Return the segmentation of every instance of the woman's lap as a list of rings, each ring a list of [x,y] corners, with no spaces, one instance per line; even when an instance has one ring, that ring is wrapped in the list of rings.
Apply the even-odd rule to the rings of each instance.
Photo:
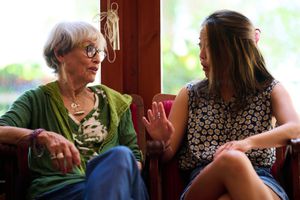
[[[267,168],[260,167],[256,167],[254,168],[257,174],[264,183],[266,185],[274,191],[281,199],[282,200],[287,200],[289,199],[286,193],[282,187],[280,185],[274,178],[271,174],[269,169]],[[206,165],[200,165],[193,170],[190,175],[190,179],[181,196],[180,199],[183,200],[186,192],[188,191],[194,179],[201,171]]]
[[[147,199],[148,195],[139,170],[136,165],[136,161],[130,149],[120,146],[112,149],[101,155],[96,157],[87,164],[86,181],[81,182],[64,186],[64,187],[42,194],[38,199],[45,199],[49,200],[56,199],[81,200],[86,198],[91,199],[99,199],[99,195],[106,199],[115,199],[116,197],[119,199],[128,199],[130,196],[134,199]],[[122,187],[117,188],[118,183],[122,183]]]

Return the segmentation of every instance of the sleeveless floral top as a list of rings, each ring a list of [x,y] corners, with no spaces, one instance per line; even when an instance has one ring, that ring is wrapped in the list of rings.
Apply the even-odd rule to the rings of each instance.
[[[227,102],[217,99],[205,92],[200,92],[196,89],[204,82],[199,82],[195,84],[191,84],[187,86],[189,99],[188,102],[188,123],[187,130],[182,147],[179,153],[179,164],[181,169],[186,170],[192,169],[201,164],[207,164],[213,160],[213,156],[218,148],[225,143],[234,140],[241,140],[250,136],[258,134],[272,129],[271,96],[271,91],[278,82],[279,81],[273,80],[271,84],[263,91],[256,94],[250,95],[247,98],[247,106],[242,108],[237,112],[231,112],[235,105],[234,98]],[[254,166],[271,167],[275,161],[275,148],[269,148],[267,149],[253,149],[250,151],[246,152],[246,154]]]

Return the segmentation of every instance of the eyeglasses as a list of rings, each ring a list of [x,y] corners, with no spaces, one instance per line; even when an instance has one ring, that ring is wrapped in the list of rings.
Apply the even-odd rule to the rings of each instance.
[[[87,57],[90,58],[94,58],[97,53],[99,53],[100,57],[100,62],[101,62],[105,59],[106,55],[106,53],[102,50],[98,49],[94,46],[93,45],[89,45],[85,47],[84,48],[86,52]]]

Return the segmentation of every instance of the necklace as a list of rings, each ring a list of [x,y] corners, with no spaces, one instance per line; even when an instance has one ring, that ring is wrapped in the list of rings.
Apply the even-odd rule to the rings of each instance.
[[[83,110],[79,110],[80,104],[77,103],[73,101],[71,104],[72,105],[70,105],[74,112],[75,117],[76,116],[84,114],[86,112]]]

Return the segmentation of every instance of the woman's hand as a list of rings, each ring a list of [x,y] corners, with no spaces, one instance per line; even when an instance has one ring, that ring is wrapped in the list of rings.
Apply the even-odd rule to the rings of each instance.
[[[45,146],[48,150],[50,153],[52,162],[55,168],[58,169],[64,173],[70,172],[73,169],[74,165],[80,165],[80,155],[78,150],[72,142],[71,142],[61,135],[56,133],[47,131],[43,131],[38,135],[37,140],[38,143]]]
[[[219,147],[216,152],[214,156],[214,158],[218,157],[218,156],[223,153],[222,152],[230,150],[237,150],[245,153],[246,152],[251,149],[251,145],[249,143],[247,139],[243,139],[245,140],[234,141],[228,142]]]
[[[160,103],[153,102],[152,105],[152,109],[149,109],[147,113],[148,119],[148,121],[146,117],[143,117],[143,122],[148,132],[154,141],[155,140],[162,140],[166,143],[170,138],[170,137],[174,132],[174,128],[171,122],[167,119],[163,105],[160,101]]]

